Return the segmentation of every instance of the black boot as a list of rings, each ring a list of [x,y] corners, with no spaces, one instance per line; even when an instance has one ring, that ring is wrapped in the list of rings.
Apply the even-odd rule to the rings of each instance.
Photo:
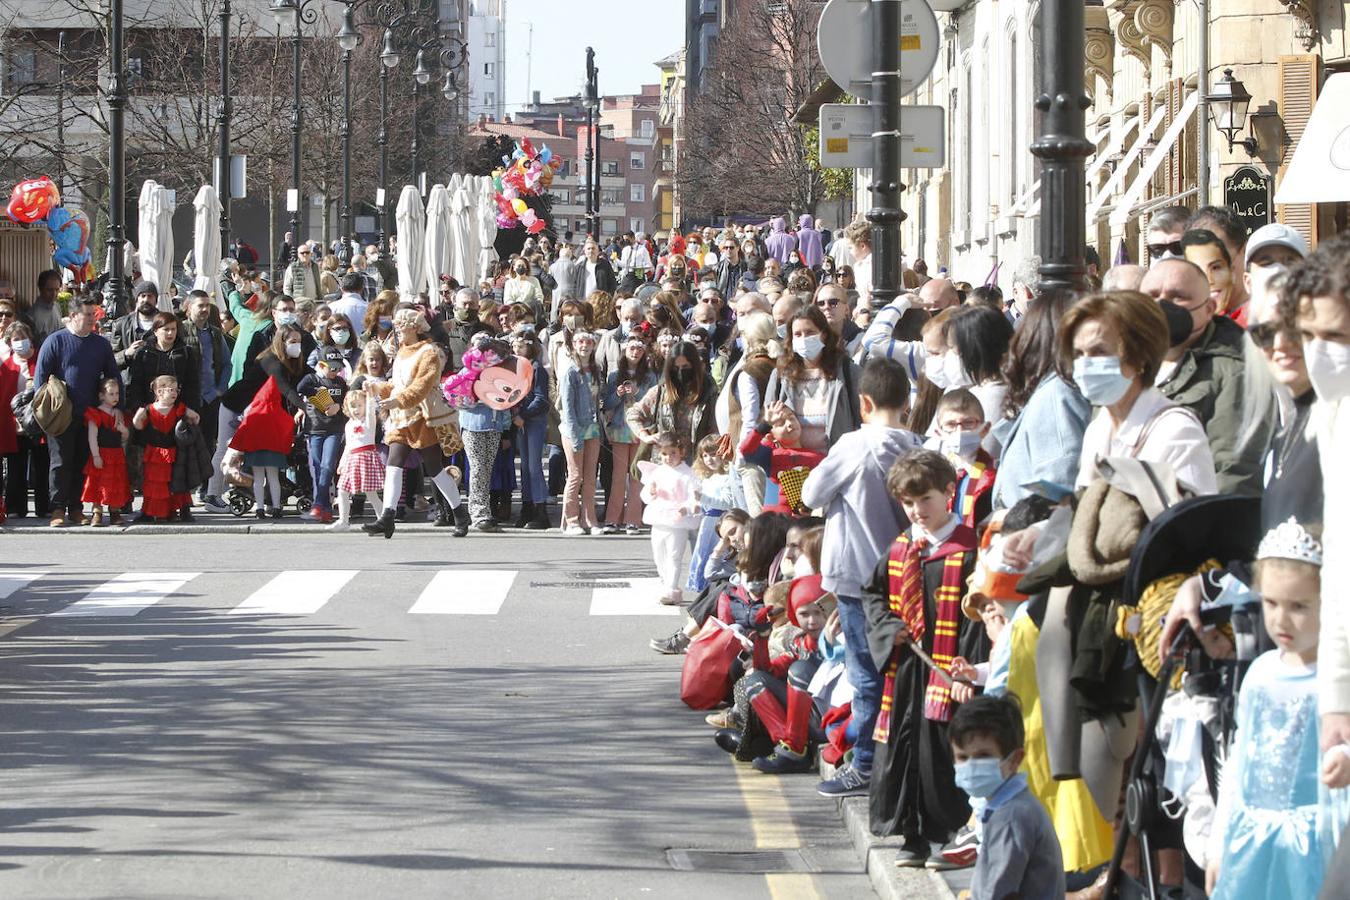
[[[386,509],[381,514],[378,520],[372,523],[366,523],[361,526],[363,531],[371,536],[382,535],[387,539],[392,538],[395,528],[395,511]]]
[[[512,494],[510,490],[499,491],[499,498],[498,502],[494,507],[494,517],[501,525],[506,526],[510,524],[512,511]]]
[[[434,527],[447,527],[451,525],[453,520],[453,511],[444,496],[437,490],[435,493],[435,499],[437,507],[437,511],[434,523]]]
[[[471,523],[471,518],[467,506],[467,502],[462,500],[460,504],[453,509],[454,527],[453,536],[462,538],[467,536]]]
[[[546,503],[539,503],[534,506],[533,518],[525,524],[525,528],[532,530],[547,530],[550,526],[550,522],[547,505]]]
[[[514,523],[514,527],[520,529],[526,528],[528,524],[535,516],[535,503],[528,501],[523,501],[520,510],[520,514]]]

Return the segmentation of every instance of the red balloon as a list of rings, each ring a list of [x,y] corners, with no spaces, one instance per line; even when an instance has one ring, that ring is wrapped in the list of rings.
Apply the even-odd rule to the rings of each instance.
[[[59,190],[48,176],[17,183],[7,208],[7,214],[12,221],[29,224],[45,219],[51,210],[60,204]]]

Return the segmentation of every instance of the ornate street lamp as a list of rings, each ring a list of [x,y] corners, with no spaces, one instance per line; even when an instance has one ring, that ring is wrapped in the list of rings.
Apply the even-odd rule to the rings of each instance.
[[[123,257],[125,238],[125,172],[124,119],[127,96],[123,32],[123,0],[110,0],[109,12],[110,24],[109,56],[110,72],[107,99],[109,111],[109,204],[106,246],[110,252],[109,276],[105,290],[105,302],[115,316],[125,312],[125,290]]]
[[[1252,134],[1238,141],[1235,136],[1246,128],[1249,108],[1252,98],[1242,81],[1233,77],[1233,69],[1225,68],[1221,79],[1213,86],[1213,93],[1207,96],[1211,121],[1217,130],[1226,136],[1230,153],[1235,143],[1240,143],[1250,156],[1255,156],[1257,149],[1257,139]]]
[[[317,0],[273,0],[270,8],[280,29],[283,17],[289,12],[293,17],[292,50],[293,67],[291,131],[292,137],[292,179],[293,201],[290,218],[292,241],[300,241],[301,151],[301,133],[303,121],[303,112],[301,104],[302,28],[303,24],[313,24],[317,21],[318,13],[312,6]]]
[[[386,207],[388,200],[388,88],[389,72],[398,67],[401,61],[401,49],[396,32],[407,21],[411,14],[407,1],[386,0],[375,7],[374,18],[377,25],[382,28],[380,59],[379,88],[380,117],[376,140],[379,149],[378,164],[378,188],[375,207],[378,221],[378,243],[381,250],[387,250]]]
[[[339,214],[339,228],[341,236],[341,244],[338,257],[344,264],[349,261],[351,254],[352,226],[351,207],[351,54],[362,43],[362,37],[355,25],[355,10],[362,0],[342,0],[345,6],[342,26],[335,38],[343,52],[343,103],[339,131],[342,144],[342,196]]]
[[[230,65],[229,42],[230,0],[222,0],[219,17],[219,76],[220,98],[217,105],[218,123],[218,147],[215,186],[221,208],[219,223],[222,259],[230,255],[231,151],[230,130],[232,115],[232,105],[230,93]],[[206,273],[210,278],[216,273]]]

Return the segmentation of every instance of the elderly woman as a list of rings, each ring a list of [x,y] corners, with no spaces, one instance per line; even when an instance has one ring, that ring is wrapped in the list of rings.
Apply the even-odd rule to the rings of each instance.
[[[41,438],[34,438],[20,432],[11,407],[11,400],[30,386],[35,373],[38,350],[29,325],[16,321],[13,305],[0,306],[0,335],[9,351],[0,364],[0,452],[4,457],[5,473],[4,500],[8,515],[20,518],[28,514],[28,489],[32,485],[36,517],[45,518],[49,510],[49,460],[47,446]]]
[[[847,357],[839,336],[830,327],[823,313],[816,306],[807,306],[796,313],[788,325],[792,351],[781,356],[765,388],[763,407],[774,401],[783,401],[796,414],[802,425],[801,445],[805,449],[824,453],[843,435],[858,428],[861,424],[858,388],[860,377],[858,366]]]
[[[467,536],[468,518],[461,506],[459,492],[450,469],[445,468],[441,436],[454,428],[453,416],[440,392],[440,380],[444,359],[441,349],[425,337],[431,326],[421,312],[407,307],[393,314],[393,326],[398,334],[400,346],[393,364],[391,380],[383,382],[365,378],[361,386],[379,399],[379,409],[387,415],[385,441],[389,449],[385,474],[384,509],[376,522],[362,525],[366,533],[391,538],[395,529],[395,516],[402,493],[404,465],[413,449],[420,452],[423,472],[429,475],[438,490],[438,523],[448,522],[453,509],[456,536]]]

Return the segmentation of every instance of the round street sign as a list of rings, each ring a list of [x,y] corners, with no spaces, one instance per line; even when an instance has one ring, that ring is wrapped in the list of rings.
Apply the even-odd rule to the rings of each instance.
[[[834,82],[854,95],[869,96],[872,73],[871,3],[866,0],[830,0],[822,11],[818,28],[818,52],[826,72]],[[902,97],[911,94],[928,78],[936,63],[940,49],[940,33],[935,15],[927,0],[899,0],[901,5],[900,58],[900,85]]]

